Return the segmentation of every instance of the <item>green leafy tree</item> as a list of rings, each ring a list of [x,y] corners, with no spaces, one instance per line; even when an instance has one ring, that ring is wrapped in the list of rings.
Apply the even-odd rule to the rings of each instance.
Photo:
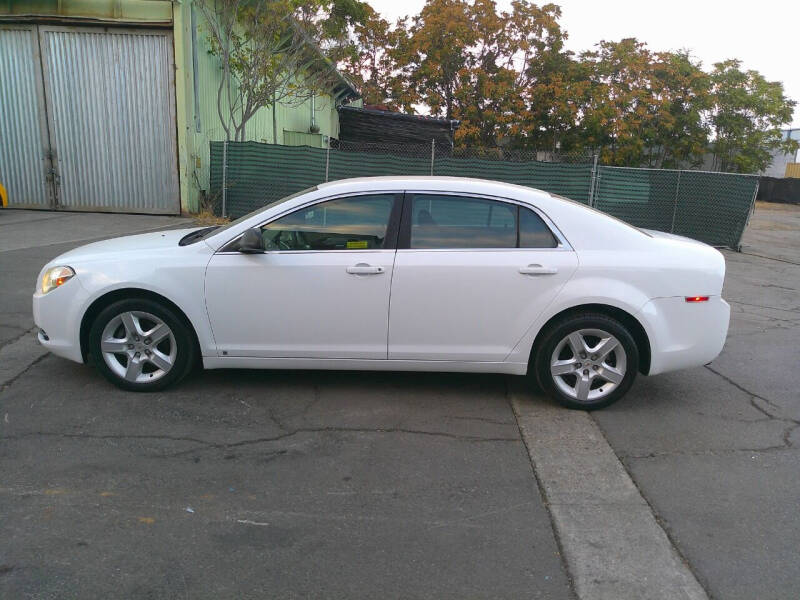
[[[658,109],[655,125],[655,136],[648,157],[648,166],[667,168],[694,166],[701,164],[708,145],[709,129],[704,115],[711,105],[710,86],[710,76],[702,70],[701,65],[693,60],[687,51],[656,53],[653,68],[654,93]]]
[[[729,60],[715,64],[711,75],[713,104],[709,117],[713,133],[711,145],[714,154],[715,168],[720,170],[753,173],[764,169],[771,163],[771,151],[793,152],[797,150],[797,141],[783,139],[781,127],[791,122],[796,102],[787,98],[784,92],[782,83],[767,81],[759,72],[752,70],[742,70],[740,60]]]
[[[391,109],[399,106],[395,99],[397,82],[394,72],[396,67],[391,51],[397,44],[397,33],[391,28],[389,23],[367,4],[364,11],[364,18],[353,26],[350,36],[351,42],[346,48],[345,53],[340,62],[340,67],[354,79],[366,104],[387,104]]]
[[[652,67],[653,57],[647,46],[632,37],[617,42],[601,41],[597,50],[582,53],[581,59],[587,66],[586,72],[590,82],[581,122],[582,133],[587,146],[599,150],[603,162],[623,166],[638,165],[646,162],[648,149],[656,141],[654,115],[657,110],[652,92]]]
[[[390,53],[395,66],[393,90],[403,108],[410,111],[417,103],[427,106],[434,115],[458,119],[462,122],[457,132],[457,140],[462,145],[485,146],[505,145],[512,146],[531,145],[526,140],[538,132],[537,126],[531,126],[531,102],[543,101],[530,91],[543,88],[537,61],[543,62],[542,55],[562,53],[564,36],[557,22],[561,9],[551,4],[540,7],[525,0],[515,0],[510,11],[498,11],[494,0],[428,0],[419,15],[401,20],[394,32],[396,42]]]
[[[687,51],[656,52],[635,38],[600,42],[595,49],[576,55],[564,48],[567,35],[560,26],[561,9],[555,4],[537,5],[526,0],[514,0],[509,11],[498,11],[494,0],[428,0],[418,15],[401,19],[393,28],[373,11],[353,31],[352,56],[344,63],[361,85],[368,103],[384,103],[409,112],[423,105],[434,115],[461,120],[455,139],[460,146],[524,148],[561,152],[598,153],[605,164],[678,168],[700,165],[710,148],[714,152],[717,169],[753,172],[765,168],[773,151],[792,152],[797,142],[784,140],[779,129],[791,120],[795,103],[785,97],[781,83],[767,82],[759,72],[742,70],[740,61],[719,62],[709,74]]]
[[[434,115],[454,118],[456,97],[462,74],[474,59],[470,51],[478,40],[478,33],[472,20],[473,11],[469,3],[463,0],[429,0],[418,15],[414,16],[409,26],[404,19],[399,25],[408,27],[406,36],[400,40],[392,55],[399,68],[399,75],[404,80],[405,88],[401,102],[407,109],[416,103],[424,103]]]
[[[710,78],[686,51],[654,53],[643,43],[632,37],[615,42],[601,41],[597,50],[581,54],[570,94],[581,104],[575,130],[570,139],[573,145],[589,148],[599,153],[603,162],[621,166],[681,167],[699,164],[707,147],[709,133],[704,115],[710,104]]]

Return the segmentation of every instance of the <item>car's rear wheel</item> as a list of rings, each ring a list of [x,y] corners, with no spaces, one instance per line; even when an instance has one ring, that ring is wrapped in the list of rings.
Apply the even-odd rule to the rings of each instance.
[[[187,324],[169,308],[149,299],[130,299],[116,302],[103,309],[92,324],[89,336],[90,355],[97,369],[110,381],[122,389],[133,391],[158,391],[181,380],[190,370],[194,362],[195,350],[192,333]]]
[[[563,406],[574,409],[591,410],[605,407],[620,399],[633,384],[639,366],[639,354],[634,338],[622,323],[607,315],[587,312],[570,315],[550,325],[537,344],[533,363],[537,380],[543,389]]]

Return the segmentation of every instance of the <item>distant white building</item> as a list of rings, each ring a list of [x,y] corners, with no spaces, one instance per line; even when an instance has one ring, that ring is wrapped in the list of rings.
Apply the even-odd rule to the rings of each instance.
[[[773,160],[769,167],[761,172],[760,175],[769,177],[784,178],[786,171],[786,164],[800,162],[800,150],[796,153],[783,153],[776,150],[773,154]],[[800,141],[800,128],[782,130],[785,139],[792,139]]]

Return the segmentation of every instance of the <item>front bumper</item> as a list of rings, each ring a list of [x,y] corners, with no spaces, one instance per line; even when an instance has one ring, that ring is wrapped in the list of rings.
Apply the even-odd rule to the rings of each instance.
[[[80,363],[84,363],[80,345],[80,326],[84,308],[88,300],[88,294],[80,283],[78,277],[74,277],[70,281],[46,294],[36,291],[33,296],[32,303],[34,321],[39,330],[38,340],[42,345],[54,354]]]
[[[720,354],[726,340],[730,317],[730,306],[719,296],[711,296],[707,302],[687,303],[684,297],[659,298],[649,301],[637,315],[647,331],[651,348],[650,375],[708,364]]]

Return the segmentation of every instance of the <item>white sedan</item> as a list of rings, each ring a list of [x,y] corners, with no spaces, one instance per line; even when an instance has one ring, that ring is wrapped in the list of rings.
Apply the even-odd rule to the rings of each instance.
[[[344,180],[320,185],[280,200],[222,227],[149,233],[88,244],[55,258],[42,270],[32,302],[40,342],[55,354],[80,363],[90,360],[105,377],[122,388],[137,391],[159,390],[182,379],[200,361],[205,368],[329,369],[474,372],[534,375],[540,386],[566,407],[590,409],[606,406],[626,394],[638,372],[649,375],[707,364],[722,351],[731,310],[721,296],[726,265],[720,252],[704,244],[669,234],[642,230],[580,204],[538,190],[483,180],[431,177],[386,177]]]

